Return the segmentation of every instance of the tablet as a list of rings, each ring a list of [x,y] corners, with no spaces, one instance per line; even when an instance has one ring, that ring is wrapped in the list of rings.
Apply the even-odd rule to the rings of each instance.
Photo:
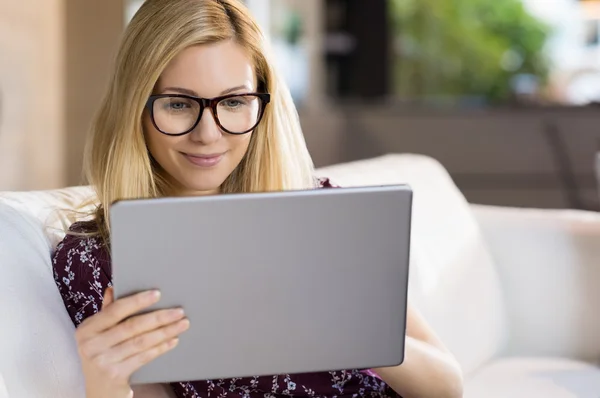
[[[166,198],[115,202],[110,211],[113,282],[117,299],[152,288],[162,291],[161,301],[151,309],[183,307],[190,321],[190,329],[180,336],[179,346],[140,369],[132,378],[132,384],[202,380],[371,368],[398,365],[403,361],[405,332],[411,222],[412,190],[407,186],[384,186],[243,194],[231,194],[189,198]]]

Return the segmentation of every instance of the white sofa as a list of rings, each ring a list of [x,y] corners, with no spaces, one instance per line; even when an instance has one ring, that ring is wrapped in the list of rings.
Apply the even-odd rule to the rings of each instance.
[[[415,189],[411,262],[410,297],[454,353],[463,367],[466,398],[600,398],[600,311],[597,306],[600,302],[600,214],[576,211],[503,208],[468,204],[442,166],[430,157],[408,155],[392,155],[319,169],[319,175],[328,176],[340,185],[349,186],[407,183]],[[78,187],[48,192],[0,193],[0,392],[0,397],[21,398],[35,397],[66,398],[83,397],[83,387],[71,324],[53,281],[49,254],[62,235],[59,228],[70,222],[56,216],[55,208],[68,208],[91,194],[88,187]]]

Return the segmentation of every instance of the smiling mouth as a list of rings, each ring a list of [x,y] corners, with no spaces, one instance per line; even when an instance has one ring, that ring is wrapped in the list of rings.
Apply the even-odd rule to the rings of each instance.
[[[222,159],[226,153],[203,155],[194,155],[185,153],[181,153],[188,161],[194,165],[199,167],[208,168],[216,166]]]

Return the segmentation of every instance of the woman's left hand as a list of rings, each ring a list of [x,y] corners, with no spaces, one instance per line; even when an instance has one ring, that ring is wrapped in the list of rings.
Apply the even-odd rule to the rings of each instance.
[[[405,355],[403,364],[395,367],[373,369],[392,389],[404,398],[459,398],[463,396],[463,387],[462,372],[458,363],[453,356],[443,344],[416,309],[409,306],[407,316],[407,334],[405,342]]]

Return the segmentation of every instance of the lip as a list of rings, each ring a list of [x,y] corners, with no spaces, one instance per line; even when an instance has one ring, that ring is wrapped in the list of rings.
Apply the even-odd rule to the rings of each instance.
[[[181,154],[191,163],[196,166],[208,168],[216,166],[222,159],[226,153],[204,154],[190,154],[181,152]]]

